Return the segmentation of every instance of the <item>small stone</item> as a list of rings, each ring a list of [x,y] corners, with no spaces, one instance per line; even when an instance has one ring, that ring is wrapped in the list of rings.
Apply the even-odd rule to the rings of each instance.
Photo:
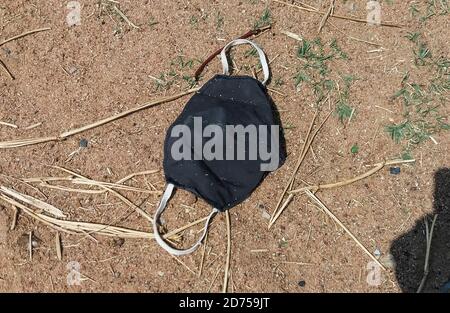
[[[265,210],[261,210],[262,216],[264,219],[269,220],[271,219],[271,215]]]
[[[400,173],[400,167],[390,167],[390,174],[395,175],[401,174]]]
[[[271,216],[267,211],[265,205],[260,203],[258,206],[257,206],[260,211],[263,218],[269,220],[270,222]]]
[[[86,139],[81,139],[79,143],[79,146],[82,148],[87,148],[88,146],[88,140]]]
[[[29,233],[23,233],[19,238],[17,241],[17,244],[22,248],[27,251],[29,250],[30,240]],[[37,248],[39,245],[41,241],[40,239],[33,234],[31,240],[31,244],[32,248]]]
[[[68,74],[72,75],[78,71],[78,68],[72,65],[72,66],[67,67],[66,70]]]
[[[162,277],[166,274],[164,272],[160,271],[157,272],[158,276]]]
[[[118,247],[118,248],[122,247],[125,241],[125,239],[123,238],[114,238],[112,244],[114,247]]]
[[[304,280],[300,280],[298,283],[299,287],[305,287],[306,283]]]

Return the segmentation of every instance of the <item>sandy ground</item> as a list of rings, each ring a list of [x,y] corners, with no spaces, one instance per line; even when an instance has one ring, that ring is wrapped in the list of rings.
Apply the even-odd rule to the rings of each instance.
[[[297,196],[269,231],[265,211],[272,212],[294,168],[314,111],[315,97],[310,87],[296,89],[294,77],[304,62],[295,55],[300,43],[280,32],[287,30],[309,40],[319,37],[325,45],[335,40],[349,59],[334,58],[329,64],[331,75],[342,86],[341,75],[353,75],[358,78],[350,87],[349,102],[356,111],[350,122],[341,123],[334,113],[318,135],[295,181],[295,186],[332,182],[359,175],[369,169],[366,165],[400,157],[406,143],[395,143],[385,131],[386,125],[403,121],[401,101],[392,99],[407,71],[412,79],[427,85],[434,73],[431,66],[417,66],[414,61],[414,44],[405,37],[409,32],[420,31],[434,57],[448,57],[448,15],[436,15],[423,22],[411,15],[410,1],[382,1],[382,20],[404,25],[403,28],[377,27],[334,18],[318,33],[321,16],[273,2],[269,5],[273,28],[256,39],[272,62],[271,93],[285,129],[288,158],[283,167],[268,176],[250,198],[230,211],[232,230],[230,292],[398,292],[416,290],[422,276],[426,243],[423,219],[439,211],[431,255],[430,272],[425,291],[435,291],[450,278],[448,197],[449,133],[441,132],[413,149],[414,165],[402,165],[400,175],[392,175],[387,167],[364,181],[338,189],[319,191],[317,195],[372,253],[380,252],[382,260],[393,258],[398,263],[374,278],[370,260],[347,234],[303,195]],[[189,87],[188,78],[205,58],[224,43],[252,28],[264,11],[266,4],[257,0],[205,1],[120,1],[120,9],[137,28],[132,27],[111,9],[111,4],[81,0],[81,25],[69,27],[66,18],[70,11],[65,1],[8,1],[0,3],[0,41],[35,28],[48,27],[52,30],[15,40],[0,47],[0,57],[14,76],[14,81],[2,70],[0,76],[0,121],[17,125],[18,129],[0,124],[0,141],[54,135],[125,110],[161,96],[175,94]],[[203,248],[176,261],[151,240],[80,236],[61,234],[64,258],[58,260],[55,248],[55,231],[21,212],[14,230],[9,230],[14,215],[9,204],[0,201],[0,290],[17,292],[56,291],[95,291],[202,292],[222,290],[226,251],[225,215],[217,216],[208,235],[202,275],[198,275]],[[128,183],[134,187],[163,189],[162,154],[165,131],[181,111],[188,96],[138,113],[63,141],[0,151],[0,184],[34,196],[62,209],[71,220],[108,223],[145,231],[151,231],[149,223],[112,195],[93,195],[65,192],[40,186],[41,193],[12,178],[65,176],[49,165],[63,166],[93,179],[113,182],[134,172],[153,170],[160,171]],[[164,217],[169,231],[198,219],[210,212],[207,205],[183,192],[177,192]],[[159,199],[158,195],[123,192],[126,197],[152,215]],[[335,13],[366,18],[365,1],[348,1],[346,5],[337,0]],[[256,66],[257,59],[244,56],[249,48],[243,47],[233,51],[241,74],[253,74],[245,65]],[[78,262],[82,280],[80,285],[68,285],[71,275],[70,262]],[[200,84],[222,70],[216,58],[205,71]],[[198,235],[199,225],[184,232],[182,246],[188,246]],[[320,118],[335,105],[336,99],[332,97],[324,106]],[[28,246],[28,236],[31,231],[35,242],[31,261]],[[88,139],[88,147],[69,157],[78,147],[81,139]],[[329,1],[306,1],[327,11]],[[353,39],[348,36],[380,44],[384,49]],[[449,108],[442,105],[439,112],[448,119]],[[415,1],[424,15],[426,1]],[[353,145],[359,145],[358,154],[350,153]],[[154,78],[166,80],[161,87]],[[40,122],[38,128],[25,128]]]

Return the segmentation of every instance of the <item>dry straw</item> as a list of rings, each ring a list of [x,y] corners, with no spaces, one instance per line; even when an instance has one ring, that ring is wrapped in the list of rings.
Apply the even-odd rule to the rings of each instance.
[[[285,187],[273,213],[269,222],[268,228],[270,228],[284,209],[285,209],[292,199],[290,194],[287,199],[284,203],[280,209],[280,205],[286,194],[288,190],[292,187],[295,177],[305,158],[310,148],[312,143],[320,130],[328,119],[333,111],[330,111],[326,116],[322,122],[314,132],[311,136],[311,133],[318,115],[318,111],[316,111],[314,115],[307,133],[302,149],[301,153],[294,169],[288,182]]]
[[[305,190],[305,193],[329,216],[350,236],[365,253],[383,269],[386,270],[386,269],[368,250],[353,234],[332,212],[325,206],[325,204],[312,193],[308,190]]]
[[[228,289],[229,273],[230,268],[231,250],[231,224],[230,217],[228,209],[225,213],[226,213],[226,217],[227,237],[227,253],[225,267],[224,280],[222,293],[226,293]]]
[[[7,43],[26,36],[29,35],[40,32],[50,30],[50,28],[46,27],[48,28],[42,28],[29,31],[23,33],[12,37],[1,42],[0,41],[0,46],[1,46]],[[0,65],[7,74],[13,81],[15,78],[13,74],[12,74],[4,62],[0,59]]]
[[[293,198],[295,194],[310,191],[316,192],[320,190],[342,187],[348,185],[349,185],[364,179],[378,172],[386,166],[391,165],[397,165],[416,162],[412,159],[410,160],[393,160],[381,162],[373,165],[374,167],[368,171],[363,174],[356,176],[352,178],[337,182],[319,185],[309,186],[303,187],[289,191],[288,192],[289,195],[287,199],[279,210],[274,212],[273,217],[269,223],[269,228],[273,225],[287,207],[290,202]]]
[[[295,8],[299,10],[313,13],[318,14],[324,16],[326,16],[327,12],[323,12],[313,7],[309,6],[302,6],[278,0],[273,0],[274,2]],[[361,23],[367,24],[367,19],[356,18],[348,16],[341,15],[335,14],[330,14],[329,17],[334,18],[351,21]],[[379,24],[381,25],[380,26],[400,28],[404,26],[388,22],[383,22]]]
[[[46,27],[45,28],[33,29],[35,30],[28,31],[12,37],[3,41],[4,42],[0,42],[0,46],[1,46],[7,43],[12,41],[26,36],[29,35],[36,33],[50,30],[52,28]]]
[[[33,145],[48,142],[62,140],[80,133],[96,128],[127,116],[145,109],[164,103],[168,102],[173,101],[184,96],[195,92],[199,90],[199,88],[193,88],[181,93],[172,96],[166,97],[161,98],[138,106],[115,115],[105,118],[84,126],[64,132],[57,136],[50,136],[38,138],[23,139],[19,139],[8,141],[0,142],[0,149],[6,149],[15,148]]]
[[[421,293],[425,285],[429,272],[429,262],[431,247],[432,238],[435,225],[438,215],[435,215],[433,218],[430,231],[427,219],[425,219],[426,240],[426,252],[424,270],[424,274],[420,284],[417,290],[417,293]]]
[[[125,238],[148,239],[153,239],[153,233],[110,225],[88,222],[64,220],[65,216],[62,210],[52,205],[41,200],[4,186],[0,186],[0,199],[9,204],[15,215],[14,221],[17,220],[18,209],[33,218],[58,231],[78,235],[91,236],[92,234]],[[71,177],[45,177],[25,179],[22,182],[46,182],[64,180],[94,186],[102,189],[101,192],[108,192],[113,194],[141,215],[151,222],[153,221],[149,215],[139,207],[114,190],[106,186],[119,189],[125,187],[123,183],[139,175],[144,175],[156,173],[156,170],[151,170],[133,173],[116,182],[115,184],[95,181],[87,178],[70,170],[59,167],[54,167],[72,175]],[[165,234],[164,237],[176,241],[180,239],[178,234],[187,229],[205,221],[208,217],[205,217]],[[74,189],[72,190],[80,192],[80,190]],[[51,185],[43,185],[47,187]]]

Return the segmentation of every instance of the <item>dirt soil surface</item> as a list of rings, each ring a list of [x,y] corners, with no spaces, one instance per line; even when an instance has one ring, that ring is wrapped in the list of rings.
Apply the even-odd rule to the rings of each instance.
[[[348,102],[354,114],[342,122],[334,112],[317,136],[295,180],[294,188],[310,184],[335,182],[362,174],[374,163],[399,158],[405,151],[406,139],[396,143],[385,130],[386,126],[405,121],[403,102],[392,97],[405,83],[405,73],[409,73],[408,79],[427,86],[436,74],[435,65],[421,66],[414,57],[419,47],[407,37],[409,33],[420,32],[420,38],[431,52],[426,62],[449,56],[448,34],[449,16],[436,14],[421,22],[420,17],[427,14],[427,1],[414,1],[419,13],[413,12],[411,1],[381,1],[382,21],[402,24],[404,28],[380,27],[334,18],[317,33],[322,16],[272,1],[242,0],[218,1],[129,1],[121,0],[119,8],[130,24],[114,8],[114,2],[80,0],[81,25],[68,26],[67,15],[76,10],[67,7],[68,1],[16,1],[0,3],[0,41],[33,29],[48,27],[52,30],[29,35],[0,46],[0,58],[15,78],[0,70],[0,141],[50,136],[90,123],[163,96],[176,94],[189,88],[195,68],[216,49],[255,26],[266,23],[269,17],[261,18],[268,7],[272,29],[255,38],[272,61],[270,91],[283,123],[288,156],[285,164],[267,177],[249,199],[230,210],[232,238],[229,291],[240,292],[391,292],[416,291],[422,277],[426,246],[424,219],[438,213],[430,256],[430,272],[424,290],[434,292],[450,279],[449,202],[449,132],[442,130],[409,150],[417,162],[400,166],[400,174],[394,175],[387,166],[376,174],[352,185],[318,192],[317,196],[388,269],[379,271],[350,237],[303,194],[297,195],[273,226],[268,230],[267,214],[271,214],[295,166],[316,107],[316,96],[308,84],[295,85],[297,74],[306,61],[296,54],[302,43],[285,35],[282,31],[290,31],[311,42],[319,38],[327,50],[334,41],[346,55],[328,60],[329,76],[342,91],[344,75],[356,77],[348,91]],[[227,233],[224,214],[217,216],[210,229],[205,249],[177,259],[166,253],[151,239],[125,239],[88,235],[72,235],[61,232],[62,260],[58,260],[55,244],[55,230],[19,211],[15,229],[9,229],[15,214],[10,204],[0,199],[0,291],[23,292],[111,291],[116,292],[217,292],[222,290],[227,246]],[[165,131],[182,110],[189,96],[180,99],[151,108],[64,140],[17,148],[0,150],[0,184],[45,201],[61,209],[70,220],[111,224],[151,232],[151,224],[112,194],[86,194],[57,190],[33,182],[32,187],[16,179],[68,175],[50,166],[58,165],[99,181],[115,182],[132,173],[148,170],[160,171],[126,182],[130,186],[163,191],[165,183],[162,166]],[[206,216],[210,209],[207,204],[185,192],[178,191],[164,214],[165,228],[172,230]],[[237,47],[232,54],[239,74],[251,75],[258,63],[249,47]],[[122,195],[153,216],[160,195],[120,191]],[[335,14],[366,19],[366,1],[336,1]],[[195,241],[201,228],[200,224],[184,231],[179,246],[185,247]],[[200,85],[222,70],[217,57],[203,72]],[[336,92],[322,102],[319,120],[338,104]],[[80,284],[70,285],[73,264],[79,264]],[[443,105],[438,108],[442,123],[448,122],[449,108]],[[330,1],[305,1],[325,12]],[[28,244],[31,231],[33,246],[31,259]],[[79,148],[81,139],[89,141],[86,148]],[[448,88],[442,95],[448,104]],[[204,253],[202,275],[198,274]]]

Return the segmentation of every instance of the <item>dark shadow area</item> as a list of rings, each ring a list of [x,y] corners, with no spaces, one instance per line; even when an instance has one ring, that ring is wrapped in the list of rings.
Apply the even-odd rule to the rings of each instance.
[[[438,214],[432,237],[428,277],[424,286],[422,292],[448,292],[448,283],[450,280],[450,168],[441,168],[435,173],[434,180],[434,188],[433,213],[426,216],[415,224],[413,229],[397,238],[393,243],[390,251],[396,263],[395,274],[399,285],[403,292],[416,292],[424,274],[424,270],[426,250],[426,242],[425,219],[430,227],[435,214]]]

